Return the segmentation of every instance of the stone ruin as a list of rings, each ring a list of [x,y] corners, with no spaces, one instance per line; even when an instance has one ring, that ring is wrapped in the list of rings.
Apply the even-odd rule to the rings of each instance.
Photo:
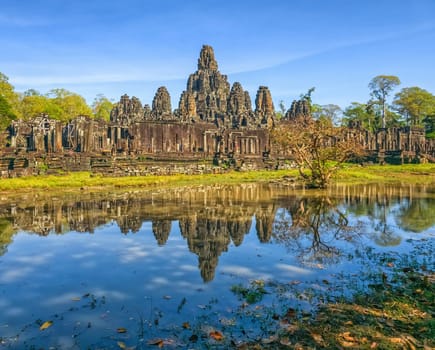
[[[311,112],[309,103],[306,99],[302,99],[297,101],[296,100],[292,102],[291,106],[287,111],[285,114],[284,119],[289,121],[304,120],[311,118]]]
[[[189,76],[185,89],[181,94],[177,110],[172,110],[170,94],[164,86],[158,88],[151,105],[143,105],[138,98],[123,95],[110,113],[110,122],[79,116],[65,124],[43,115],[28,121],[19,120],[12,123],[7,133],[0,136],[0,176],[6,177],[40,173],[42,168],[49,172],[83,170],[112,175],[136,175],[180,172],[191,173],[216,171],[213,165],[237,167],[246,169],[272,167],[274,151],[271,146],[269,131],[276,123],[274,106],[270,90],[265,86],[260,86],[256,93],[254,110],[249,93],[236,81],[231,87],[227,76],[220,73],[212,47],[204,45],[201,50],[196,71]],[[435,142],[424,138],[424,131],[415,127],[388,129],[381,129],[375,133],[370,133],[356,125],[351,125],[351,137],[358,137],[376,161],[385,161],[389,156],[399,157],[402,161],[410,161],[423,155],[429,161],[435,161]],[[311,118],[308,101],[294,101],[282,121]],[[208,161],[207,166],[198,164],[204,160]]]

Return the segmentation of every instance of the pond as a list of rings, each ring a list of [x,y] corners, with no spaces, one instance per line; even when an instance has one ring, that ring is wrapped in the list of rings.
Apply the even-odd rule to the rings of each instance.
[[[267,323],[256,322],[255,311],[267,305],[280,305],[283,299],[298,312],[310,312],[325,300],[352,294],[351,284],[363,291],[368,281],[359,278],[361,271],[376,270],[375,255],[385,253],[400,256],[414,251],[419,246],[432,247],[435,239],[435,186],[381,185],[335,186],[323,192],[297,189],[279,184],[244,184],[236,186],[205,186],[159,190],[133,190],[111,193],[82,193],[59,196],[25,194],[14,198],[0,198],[0,348],[21,349],[54,349],[199,348],[219,345],[223,336],[251,340],[268,335]],[[413,254],[413,258],[434,269],[432,254]],[[287,285],[289,289],[278,295],[265,292],[265,285]],[[255,315],[248,319],[241,317],[241,309]]]

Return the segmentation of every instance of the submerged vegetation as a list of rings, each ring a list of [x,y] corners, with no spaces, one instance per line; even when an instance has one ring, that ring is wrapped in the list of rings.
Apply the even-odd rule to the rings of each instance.
[[[373,349],[433,349],[435,345],[435,274],[426,263],[433,265],[431,247],[425,249],[421,246],[416,253],[427,263],[418,262],[409,255],[399,257],[392,254],[378,254],[371,256],[370,264],[372,268],[357,275],[343,276],[334,286],[327,280],[322,281],[324,288],[312,289],[311,302],[317,302],[309,312],[285,304],[288,295],[292,293],[292,282],[288,285],[270,283],[266,292],[272,293],[279,298],[281,302],[278,307],[265,308],[256,306],[257,311],[243,310],[244,317],[256,317],[268,322],[269,334],[263,334],[263,339],[240,344],[239,349],[304,349],[329,348],[340,349],[344,348]],[[340,296],[334,297],[329,294],[322,295],[322,290],[331,291],[335,289],[344,289],[351,297]],[[250,291],[246,292],[246,296],[258,291],[255,283]],[[359,285],[354,283],[355,278],[359,278]]]
[[[422,189],[423,202],[417,195],[406,197],[406,186],[396,186],[401,198],[413,198],[410,202],[385,195],[393,186],[376,186],[343,186],[344,191],[294,190],[290,188],[270,196],[271,200],[257,205],[272,210],[265,218],[255,209],[248,211],[248,204],[255,206],[253,198],[266,198],[265,193],[250,191],[251,197],[241,197],[219,194],[227,200],[217,203],[210,199],[212,191],[201,197],[201,205],[186,213],[170,207],[171,197],[166,190],[153,198],[157,215],[152,215],[150,201],[136,202],[127,196],[119,196],[112,201],[73,201],[50,197],[46,206],[38,195],[38,205],[20,203],[15,197],[11,208],[20,214],[26,231],[30,231],[31,223],[49,222],[53,215],[68,222],[68,231],[86,228],[85,232],[95,232],[94,238],[111,236],[113,219],[128,230],[122,231],[129,243],[124,246],[124,256],[133,259],[127,266],[115,257],[122,251],[122,240],[114,235],[114,240],[90,242],[81,234],[84,246],[105,246],[115,243],[104,258],[104,250],[79,249],[75,257],[63,260],[58,255],[36,265],[39,271],[50,270],[53,260],[59,265],[58,274],[69,276],[69,261],[79,271],[67,287],[46,292],[43,299],[60,304],[33,310],[16,324],[5,318],[1,325],[7,331],[0,335],[0,347],[7,349],[71,348],[138,349],[258,349],[430,349],[434,347],[435,284],[432,228],[433,186],[411,186],[410,194]],[[180,237],[194,245],[188,250],[198,255],[199,266],[208,269],[215,264],[221,252],[230,250],[231,239],[238,250],[247,231],[243,214],[250,220],[255,212],[257,236],[269,225],[271,236],[262,242],[267,246],[275,245],[286,248],[266,270],[262,270],[271,251],[247,244],[253,256],[233,251],[237,260],[252,259],[252,274],[238,276],[234,269],[219,271],[228,281],[219,293],[206,294],[207,287],[193,284],[177,292],[176,278],[165,285],[153,280],[153,262],[144,258],[149,253],[154,260],[153,246],[140,239],[153,233],[156,239],[161,238],[163,228],[176,221],[186,223],[190,230],[180,228]],[[14,261],[14,232],[21,229],[9,210],[3,210],[7,218],[0,222],[0,254],[3,270],[25,271],[27,260],[31,264],[35,258],[24,255]],[[242,173],[197,177],[206,181],[247,181],[272,179],[271,174],[279,175],[279,180],[289,171],[275,172]],[[140,297],[131,303],[119,297],[125,289],[119,286],[125,281],[120,275],[130,271],[139,277],[134,283],[156,284],[155,292],[127,287],[129,297]],[[433,179],[433,166],[403,166],[396,179],[404,179],[414,172]],[[67,237],[60,235],[55,238],[46,230],[40,231],[41,239],[32,243],[39,255],[41,243],[51,254],[57,254],[48,241]],[[88,281],[94,274],[84,277],[95,261],[98,276],[114,280],[113,289]],[[412,232],[399,249],[390,221],[390,211],[395,213],[394,229]],[[359,193],[345,206],[337,193]],[[375,166],[357,169],[371,171],[372,175],[390,168]],[[295,274],[279,274],[277,266],[282,263]],[[171,269],[170,254],[161,253],[163,263]],[[173,201],[178,209],[194,202],[192,198],[184,202]],[[174,183],[193,178],[173,175]],[[109,267],[107,258],[120,267],[118,271]],[[108,212],[108,217],[94,215],[99,209]],[[28,294],[36,291],[30,278]],[[15,312],[12,303],[5,308],[5,312]],[[23,282],[11,280],[11,289]],[[144,222],[165,223],[160,226],[151,224],[142,226]],[[131,235],[128,227],[141,227]],[[136,180],[141,178],[118,178],[113,180]],[[183,257],[178,243],[174,250]],[[99,232],[94,228],[102,226],[107,228]],[[51,273],[54,282],[60,275]],[[59,224],[55,219],[48,227]],[[237,241],[238,227],[242,234]],[[357,171],[351,167],[345,171]],[[188,221],[193,216],[196,222]]]
[[[212,299],[206,305],[197,305],[202,311],[201,315],[189,318],[189,314],[184,314],[185,321],[181,323],[165,323],[166,315],[154,307],[149,319],[141,315],[132,314],[127,310],[123,311],[125,318],[116,319],[119,327],[106,330],[105,338],[92,337],[92,348],[125,349],[175,348],[257,350],[290,349],[433,349],[435,345],[435,276],[431,242],[423,241],[410,254],[400,255],[392,253],[375,253],[368,247],[361,258],[367,267],[362,271],[339,275],[334,280],[306,281],[291,280],[287,283],[270,280],[254,280],[245,286],[238,284],[230,288],[239,304],[231,309],[223,311],[220,299]],[[40,338],[56,331],[57,327],[69,327],[77,314],[106,314],[110,297],[88,293],[71,298],[70,303],[75,306],[44,320],[38,319],[24,327],[15,337],[0,337],[0,344],[6,348],[15,348],[21,338],[29,339],[23,343],[27,349],[39,348],[34,343]],[[76,322],[70,333],[75,346],[81,347],[92,332],[93,325],[89,322]],[[194,302],[185,296],[180,302],[175,301],[177,315],[183,312],[184,305]]]

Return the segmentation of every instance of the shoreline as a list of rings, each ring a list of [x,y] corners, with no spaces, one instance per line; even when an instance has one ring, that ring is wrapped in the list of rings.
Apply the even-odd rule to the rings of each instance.
[[[44,192],[48,190],[53,193],[82,191],[99,192],[107,190],[126,188],[139,188],[143,189],[190,186],[195,185],[230,184],[260,182],[280,182],[303,186],[303,182],[298,176],[298,169],[288,170],[267,170],[242,172],[238,171],[231,171],[221,174],[184,175],[182,174],[141,176],[107,177],[86,172],[74,172],[57,175],[44,175],[4,179],[0,180],[0,191],[2,195],[31,192]],[[404,165],[374,165],[364,166],[350,165],[338,171],[333,178],[331,184],[341,183],[348,184],[389,183],[435,184],[435,164],[408,164]]]

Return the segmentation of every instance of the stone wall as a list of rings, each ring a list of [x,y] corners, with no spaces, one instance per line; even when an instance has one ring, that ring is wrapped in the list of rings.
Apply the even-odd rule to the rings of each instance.
[[[274,153],[270,143],[269,131],[276,125],[274,105],[270,91],[266,86],[260,86],[256,94],[254,110],[248,93],[238,81],[230,87],[227,77],[219,72],[213,49],[205,44],[201,49],[197,70],[189,76],[186,87],[180,97],[178,109],[172,111],[170,94],[165,87],[159,87],[152,102],[152,106],[142,104],[138,98],[124,94],[111,112],[110,121],[98,120],[81,115],[67,123],[50,119],[46,114],[26,121],[14,121],[6,133],[0,133],[0,173],[2,177],[84,170],[111,175],[129,175],[163,173],[171,173],[175,171],[172,163],[182,161],[184,165],[176,167],[177,171],[185,173],[195,172],[199,161],[206,162],[211,169],[213,165],[223,168],[233,167],[250,169],[272,167]],[[357,137],[371,155],[371,160],[379,162],[390,161],[408,162],[413,161],[435,161],[435,140],[425,140],[424,130],[415,127],[382,129],[372,134],[356,125],[349,127],[349,137]],[[283,119],[311,118],[308,101],[302,100],[293,102]],[[144,160],[158,161],[160,170],[154,165],[148,165]]]

